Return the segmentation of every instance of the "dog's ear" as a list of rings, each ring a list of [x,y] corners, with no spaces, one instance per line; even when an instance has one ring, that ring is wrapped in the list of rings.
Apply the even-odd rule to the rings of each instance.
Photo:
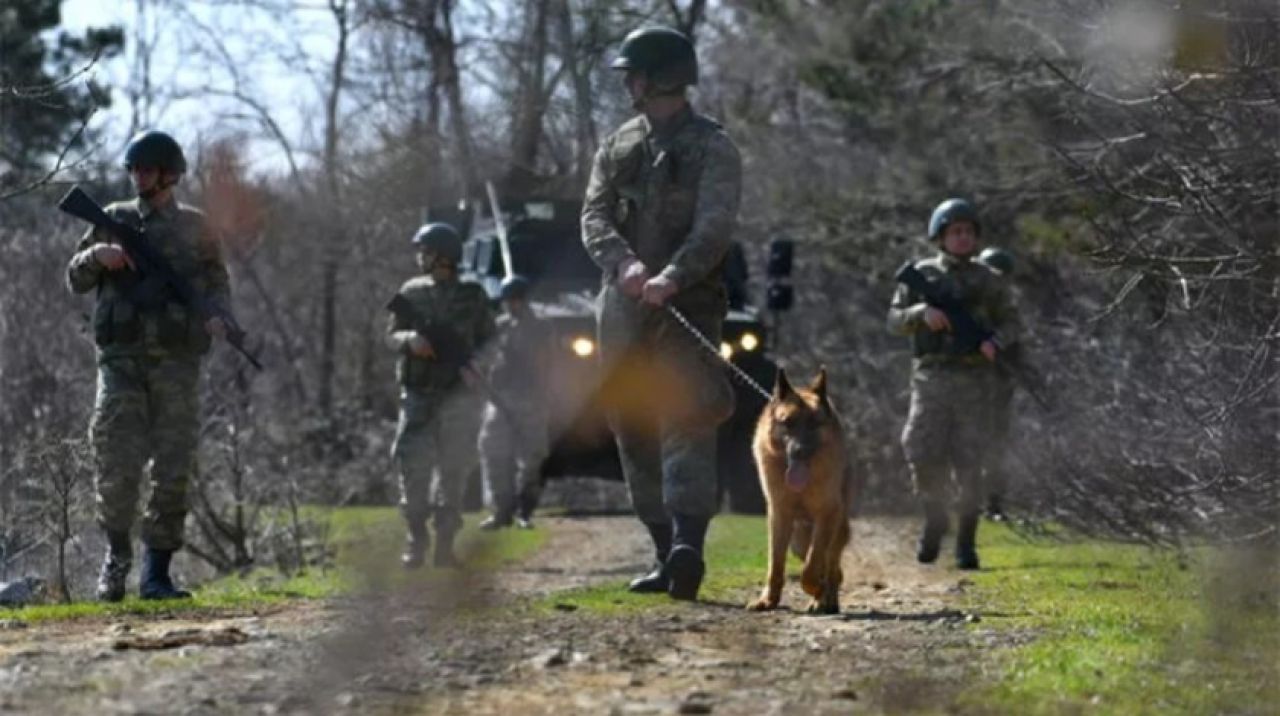
[[[821,402],[825,403],[827,400],[827,375],[825,366],[821,366],[817,375],[808,388],[817,395]]]
[[[773,396],[774,400],[780,402],[795,394],[787,378],[784,369],[779,367],[776,374]]]

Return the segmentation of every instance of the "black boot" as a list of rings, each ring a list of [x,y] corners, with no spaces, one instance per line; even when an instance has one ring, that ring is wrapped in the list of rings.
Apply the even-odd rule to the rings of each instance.
[[[170,563],[174,552],[170,550],[161,550],[147,547],[144,552],[144,557],[139,590],[141,598],[145,600],[161,600],[186,599],[192,596],[190,592],[178,589],[174,585],[169,574]]]
[[[424,520],[422,521],[413,520],[408,523],[406,546],[401,558],[401,564],[406,569],[418,569],[424,564],[426,552],[430,544],[430,537]]]
[[[978,570],[980,565],[975,543],[976,539],[976,532],[979,520],[979,512],[975,509],[960,516],[958,522],[958,526],[955,555],[957,568],[964,570]]]
[[[940,501],[931,500],[925,502],[925,524],[918,545],[917,558],[919,563],[926,564],[932,563],[937,559],[940,549],[941,540],[947,531],[949,519],[945,508]]]
[[[669,583],[665,565],[672,546],[672,527],[670,523],[645,523],[655,547],[655,565],[650,572],[631,581],[628,587],[629,591],[639,593],[660,593],[668,591]]]
[[[704,540],[710,522],[708,517],[681,515],[675,515],[673,520],[674,524],[674,545],[666,563],[666,572],[670,580],[668,594],[674,599],[685,601],[695,601],[702,581],[705,575],[705,563],[702,556]]]
[[[532,517],[537,503],[537,497],[532,494],[526,492],[521,494],[517,502],[517,507],[515,517],[515,523],[518,528],[525,529],[531,529],[535,526],[532,521]]]
[[[111,602],[118,602],[124,599],[126,592],[126,583],[132,560],[132,553],[129,533],[107,532],[108,546],[98,581],[96,593],[98,601]]]
[[[479,525],[479,529],[485,531],[495,531],[506,527],[510,527],[513,523],[512,509],[505,507],[497,507],[492,515],[482,521]]]
[[[1001,522],[1007,519],[1003,506],[1002,496],[998,493],[993,493],[989,495],[986,511],[987,518],[996,522]]]

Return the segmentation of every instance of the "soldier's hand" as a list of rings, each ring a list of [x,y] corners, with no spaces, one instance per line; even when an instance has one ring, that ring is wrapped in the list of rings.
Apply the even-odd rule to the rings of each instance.
[[[412,354],[417,357],[425,359],[434,358],[436,354],[430,342],[424,336],[415,333],[409,341],[409,347]]]
[[[930,306],[925,309],[923,316],[923,320],[931,331],[936,332],[947,330],[951,330],[951,325],[945,313],[939,309]]]
[[[618,282],[623,294],[633,298],[640,298],[646,283],[649,279],[647,270],[643,263],[635,259],[630,259],[620,267]]]
[[[981,343],[980,350],[983,356],[989,361],[994,363],[996,361],[998,352],[998,346],[993,340],[986,340]]]
[[[210,336],[216,339],[225,339],[227,332],[227,327],[222,318],[215,316],[208,319],[205,324],[205,330]]]
[[[115,271],[127,267],[131,269],[135,268],[132,260],[121,247],[111,244],[96,244],[93,249],[94,259],[102,266],[109,271]]]
[[[644,283],[642,291],[642,297],[644,302],[654,306],[661,307],[679,290],[676,284],[668,278],[661,276],[657,276]]]

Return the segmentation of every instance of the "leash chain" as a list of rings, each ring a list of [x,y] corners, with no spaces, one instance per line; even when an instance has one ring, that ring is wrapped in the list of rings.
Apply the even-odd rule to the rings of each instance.
[[[771,400],[772,395],[740,368],[722,355],[719,349],[704,335],[674,306],[667,304],[665,307],[670,315],[691,335],[699,342],[701,346],[715,356],[728,367],[734,376],[757,393],[767,401]]]

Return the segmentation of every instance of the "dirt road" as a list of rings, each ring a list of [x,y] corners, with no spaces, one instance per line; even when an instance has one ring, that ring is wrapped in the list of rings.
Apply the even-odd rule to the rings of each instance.
[[[512,714],[809,714],[892,713],[953,708],[956,695],[990,666],[996,651],[1022,638],[986,628],[978,615],[964,612],[964,575],[945,567],[922,568],[913,563],[908,523],[886,518],[857,519],[845,562],[846,582],[839,616],[815,617],[784,610],[767,614],[748,613],[741,608],[756,589],[744,590],[733,602],[668,606],[613,615],[533,607],[533,601],[578,586],[617,582],[647,566],[647,544],[636,521],[622,517],[544,519],[539,525],[551,532],[545,548],[519,565],[426,588],[375,590],[328,603],[298,602],[258,613],[212,615],[207,619],[90,621],[0,626],[0,713],[115,714],[375,713]],[[204,641],[170,648],[142,650],[164,636],[171,642]],[[803,604],[798,585],[788,584],[783,604]]]

